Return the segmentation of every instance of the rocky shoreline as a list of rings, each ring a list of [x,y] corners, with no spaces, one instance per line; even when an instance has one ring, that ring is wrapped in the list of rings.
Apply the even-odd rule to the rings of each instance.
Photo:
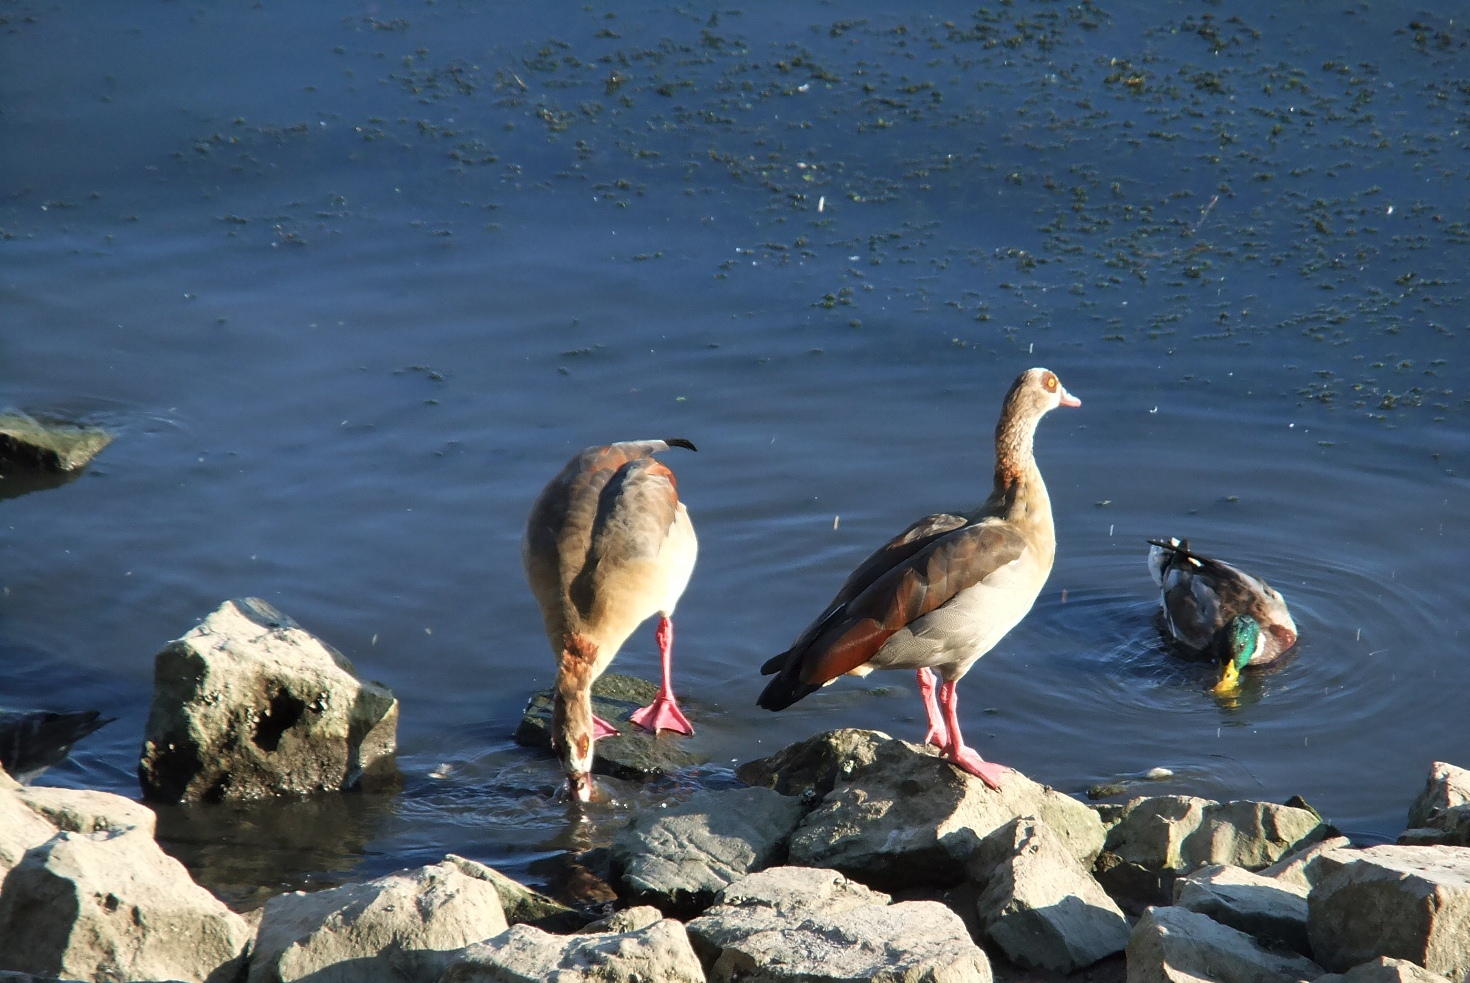
[[[997,792],[921,747],[872,731],[834,729],[737,769],[744,788],[697,791],[679,805],[633,817],[607,847],[583,857],[618,893],[612,914],[595,920],[474,861],[448,853],[439,863],[311,893],[289,892],[244,915],[230,910],[158,846],[151,809],[111,793],[23,786],[0,773],[0,980],[188,981],[200,983],[558,981],[975,981],[1064,978],[1145,983],[1214,980],[1227,983],[1422,981],[1470,979],[1470,771],[1437,761],[1396,845],[1354,846],[1298,798],[1286,804],[1162,795],[1094,806],[1010,772]],[[261,601],[231,601],[160,654],[140,774],[146,795],[157,801],[199,801],[340,790],[392,779],[397,703],[382,686],[358,678],[348,661]],[[632,741],[624,754],[609,754],[607,767],[627,776],[659,773],[679,763],[641,759]],[[520,738],[538,744],[538,706],[532,701]],[[612,678],[608,707],[637,704]]]

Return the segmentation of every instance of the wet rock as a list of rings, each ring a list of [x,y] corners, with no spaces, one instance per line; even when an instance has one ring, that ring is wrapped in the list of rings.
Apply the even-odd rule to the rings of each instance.
[[[197,627],[169,645],[155,658],[154,695],[139,769],[144,795],[165,802],[234,800],[338,790],[387,780],[396,774],[394,760],[398,704],[386,687],[360,679],[347,659],[306,632],[266,602],[249,598],[226,602]]]
[[[1227,864],[1255,871],[1273,864],[1288,853],[1316,843],[1335,833],[1312,809],[1243,800],[1222,803],[1196,797],[1171,795],[1134,800],[1119,823],[1108,831],[1106,849],[1097,866],[1098,878],[1112,896],[1141,904],[1165,904],[1172,900],[1174,879],[1204,864]]]
[[[505,932],[507,925],[496,888],[487,880],[468,876],[454,863],[447,862],[313,893],[294,892],[273,897],[265,906],[249,968],[248,983],[288,983],[293,980],[330,978],[368,983],[435,983],[463,947]]]
[[[829,793],[839,779],[846,779],[857,767],[873,762],[877,748],[893,739],[882,732],[849,728],[828,731],[788,747],[771,756],[742,764],[736,770],[736,778],[750,786],[769,788],[786,795],[817,801]]]
[[[1177,907],[1149,907],[1131,931],[1126,955],[1128,983],[1287,983],[1316,980],[1325,970],[1305,957],[1280,954],[1267,949],[1250,936],[1201,914]]]
[[[1432,973],[1409,961],[1384,957],[1380,957],[1355,967],[1343,975],[1331,974],[1319,978],[1315,983],[1448,983],[1445,977]]]
[[[1346,860],[1336,855],[1338,851],[1351,850],[1351,840],[1342,836],[1333,836],[1299,850],[1291,852],[1275,863],[1259,871],[1261,875],[1278,879],[1308,890],[1341,867]]]
[[[799,800],[763,787],[700,792],[672,808],[642,814],[617,836],[612,845],[613,860],[621,872],[627,898],[652,904],[674,917],[688,917],[707,908],[719,892],[736,879],[774,863],[785,853],[785,845],[805,811]]]
[[[656,907],[645,905],[627,908],[587,924],[583,929],[583,933],[625,933],[639,931],[663,919],[663,914]]]
[[[889,896],[869,889],[830,870],[780,866],[736,881],[721,893],[717,905],[688,925],[689,936],[707,964],[710,983],[814,983],[861,980],[888,983],[916,980],[942,980],[948,983],[991,983],[989,960],[971,939],[959,916],[935,900],[891,903]]]
[[[1032,815],[1043,820],[1082,864],[1091,865],[1104,841],[1104,829],[1096,813],[1085,805],[1016,772],[1007,773],[998,792],[939,758],[935,750],[892,739],[878,748],[872,761],[856,768],[802,822],[790,840],[789,862],[796,865],[835,868],[850,876],[888,890],[916,886],[950,887],[963,877],[963,865],[982,839],[1015,818]]]
[[[54,472],[72,472],[84,467],[114,439],[107,431],[97,427],[37,420],[23,413],[7,412],[0,415],[0,468],[15,467]]]
[[[1445,762],[1433,762],[1425,787],[1410,806],[1408,817],[1409,831],[1399,840],[1421,844],[1470,845],[1470,771]]]
[[[1282,946],[1305,955],[1312,954],[1307,931],[1308,911],[1307,898],[1308,888],[1294,883],[1249,872],[1241,868],[1227,865],[1207,865],[1175,882],[1175,905],[1207,916],[1222,924],[1235,928],[1271,945]]]
[[[570,932],[578,930],[588,922],[588,916],[539,893],[489,866],[449,853],[444,860],[467,876],[490,882],[496,889],[507,923],[511,925],[524,923],[533,925],[550,932]]]
[[[86,833],[139,829],[150,837],[155,834],[156,814],[145,805],[115,794],[91,790],[79,790],[38,786],[23,787],[15,793],[26,805],[58,831]]]
[[[517,925],[502,934],[464,949],[444,973],[441,983],[579,983],[583,981],[602,983],[705,983],[704,973],[682,924],[665,918],[635,932],[553,935],[528,925]]]
[[[1009,822],[984,840],[966,866],[972,877],[985,886],[975,908],[988,937],[1019,965],[1070,973],[1126,949],[1130,929],[1123,913],[1087,870],[1045,824],[1031,816]]]
[[[1407,959],[1458,982],[1470,973],[1470,847],[1385,845],[1354,852],[1354,859],[1319,883],[1309,894],[1309,933],[1314,955],[1326,968],[1341,972],[1379,956]]]
[[[77,980],[176,980],[191,983],[230,983],[241,975],[251,931],[246,922],[192,880],[181,863],[166,855],[143,829],[133,829],[86,834],[63,831],[30,851],[8,874],[0,891],[0,968]]]
[[[705,763],[707,757],[688,750],[685,738],[669,733],[654,735],[632,724],[628,718],[635,711],[651,703],[657,692],[657,686],[643,679],[607,672],[592,685],[592,712],[621,731],[620,736],[600,739],[595,744],[593,772],[617,778],[639,780],[666,775]],[[549,689],[533,694],[514,735],[517,743],[551,752],[550,727],[553,694]],[[690,709],[682,700],[681,705],[687,714]]]

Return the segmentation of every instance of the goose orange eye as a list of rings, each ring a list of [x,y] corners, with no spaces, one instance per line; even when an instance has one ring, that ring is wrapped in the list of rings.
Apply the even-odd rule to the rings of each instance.
[[[1053,375],[1048,374],[1044,381],[1045,388],[1053,392],[1058,386],[1058,379]]]

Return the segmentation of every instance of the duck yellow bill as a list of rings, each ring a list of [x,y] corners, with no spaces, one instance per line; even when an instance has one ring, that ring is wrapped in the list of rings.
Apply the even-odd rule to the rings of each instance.
[[[1227,662],[1222,668],[1220,679],[1211,691],[1217,695],[1231,695],[1239,688],[1240,672],[1233,662]]]

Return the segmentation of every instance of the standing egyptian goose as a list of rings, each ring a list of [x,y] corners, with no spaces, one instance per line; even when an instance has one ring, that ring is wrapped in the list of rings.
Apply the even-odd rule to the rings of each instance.
[[[1220,665],[1220,676],[1212,692],[1228,697],[1239,689],[1240,671],[1248,665],[1260,667],[1276,662],[1297,643],[1297,630],[1283,597],[1262,580],[1228,564],[1192,551],[1187,540],[1150,540],[1149,566],[1155,582],[1161,588],[1160,611],[1165,634],[1188,655],[1213,657]]]
[[[633,723],[655,732],[665,729],[692,735],[693,729],[677,705],[670,682],[673,611],[691,576],[697,553],[697,539],[671,470],[652,456],[673,446],[696,450],[690,441],[677,439],[622,442],[584,449],[545,487],[532,508],[522,542],[522,563],[558,663],[553,706],[553,746],[564,767],[573,797],[590,802],[592,787],[590,775],[595,741],[620,732],[592,714],[590,689],[637,626],[654,614],[659,614],[656,638],[662,661],[662,683],[656,700],[630,717]]]
[[[863,676],[875,669],[916,669],[930,727],[925,740],[938,746],[947,759],[997,789],[1005,767],[985,761],[963,741],[957,711],[956,684],[1030,609],[1054,565],[1055,537],[1049,497],[1033,456],[1033,437],[1041,416],[1057,406],[1080,406],[1050,370],[1034,367],[1017,378],[1007,394],[996,430],[994,486],[990,497],[974,512],[934,514],[919,520],[870,556],[850,575],[831,603],[788,649],[762,666],[762,674],[777,674],[759,697],[759,706],[779,711],[845,674]],[[936,696],[934,669],[944,678]]]

